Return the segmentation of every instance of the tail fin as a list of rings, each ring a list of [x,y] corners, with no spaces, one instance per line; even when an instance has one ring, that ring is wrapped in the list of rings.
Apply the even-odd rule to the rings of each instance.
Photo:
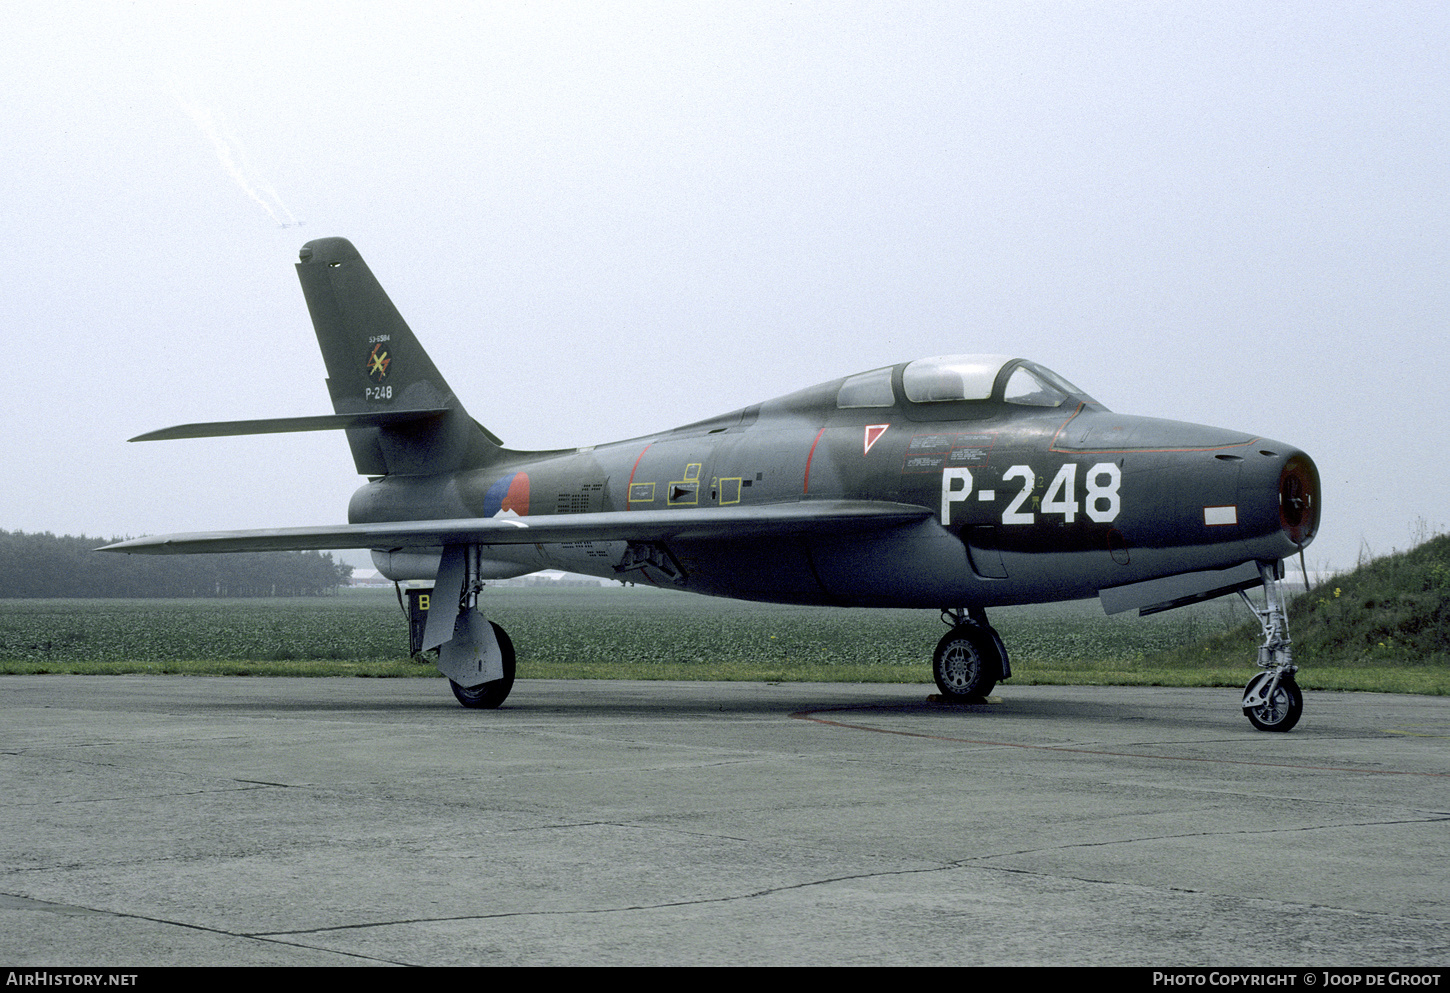
[[[297,271],[328,373],[328,387],[336,415],[365,415],[360,426],[349,426],[346,431],[358,471],[366,475],[435,473],[489,465],[502,457],[502,442],[469,416],[352,244],[341,237],[310,241],[301,249]]]

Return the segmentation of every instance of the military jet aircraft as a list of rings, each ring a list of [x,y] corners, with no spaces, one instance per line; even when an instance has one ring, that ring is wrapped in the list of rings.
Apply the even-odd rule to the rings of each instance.
[[[296,266],[329,376],[332,415],[183,425],[142,435],[132,441],[331,429],[345,431],[359,473],[370,478],[351,498],[347,525],[152,536],[107,546],[113,552],[168,553],[367,548],[387,578],[436,582],[424,638],[464,707],[498,708],[512,688],[516,659],[510,638],[477,607],[484,582],[550,568],[712,595],[782,603],[937,609],[950,627],[932,657],[935,682],[948,701],[978,700],[1011,674],[1007,650],[986,617],[986,607],[1099,597],[1108,613],[1134,608],[1145,614],[1237,591],[1261,619],[1260,673],[1248,684],[1241,706],[1255,728],[1287,732],[1302,713],[1280,587],[1283,559],[1311,542],[1320,520],[1320,484],[1314,461],[1295,447],[1236,431],[1113,413],[1050,369],[1011,355],[945,355],[873,369],[655,435],[607,444],[549,451],[514,451],[469,416],[352,244],[339,237],[307,242]],[[1263,609],[1243,591],[1264,585]]]

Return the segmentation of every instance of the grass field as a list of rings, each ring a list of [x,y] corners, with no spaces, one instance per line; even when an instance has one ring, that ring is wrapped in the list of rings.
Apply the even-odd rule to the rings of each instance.
[[[720,600],[645,588],[499,588],[486,591],[482,604],[487,614],[507,629],[518,649],[519,677],[930,682],[930,651],[946,629],[931,611],[808,608]],[[438,676],[435,668],[408,658],[406,621],[391,590],[348,590],[340,596],[316,599],[80,600],[0,600],[0,673],[160,673],[281,675]],[[1225,599],[1146,618],[1103,615],[1097,601],[998,609],[990,613],[1010,652],[1016,683],[1142,684],[1201,686],[1241,686],[1252,675],[1256,630],[1241,629],[1249,614],[1236,600]],[[1311,688],[1450,693],[1443,666],[1357,666],[1353,660],[1300,658],[1300,684]],[[1196,648],[1212,638],[1213,653]]]

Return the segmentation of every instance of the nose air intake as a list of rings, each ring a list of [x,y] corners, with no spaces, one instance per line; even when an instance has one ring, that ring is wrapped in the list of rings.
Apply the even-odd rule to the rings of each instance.
[[[1280,523],[1283,531],[1297,547],[1307,544],[1317,532],[1320,518],[1320,479],[1314,462],[1307,455],[1297,454],[1288,460],[1281,471],[1278,486]]]

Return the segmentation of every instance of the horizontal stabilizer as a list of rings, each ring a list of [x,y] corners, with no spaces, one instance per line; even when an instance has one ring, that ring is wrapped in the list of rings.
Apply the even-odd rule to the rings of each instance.
[[[502,545],[596,541],[725,540],[866,532],[919,522],[933,516],[930,509],[914,505],[865,501],[811,501],[761,506],[612,512],[521,517],[511,516],[163,535],[134,539],[107,546],[100,550],[149,554],[180,554],[221,552],[400,548],[457,545]]]
[[[440,418],[447,413],[448,407],[417,410],[390,410],[362,413],[183,424],[153,431],[131,438],[131,442],[332,430],[365,427],[395,426]]]

